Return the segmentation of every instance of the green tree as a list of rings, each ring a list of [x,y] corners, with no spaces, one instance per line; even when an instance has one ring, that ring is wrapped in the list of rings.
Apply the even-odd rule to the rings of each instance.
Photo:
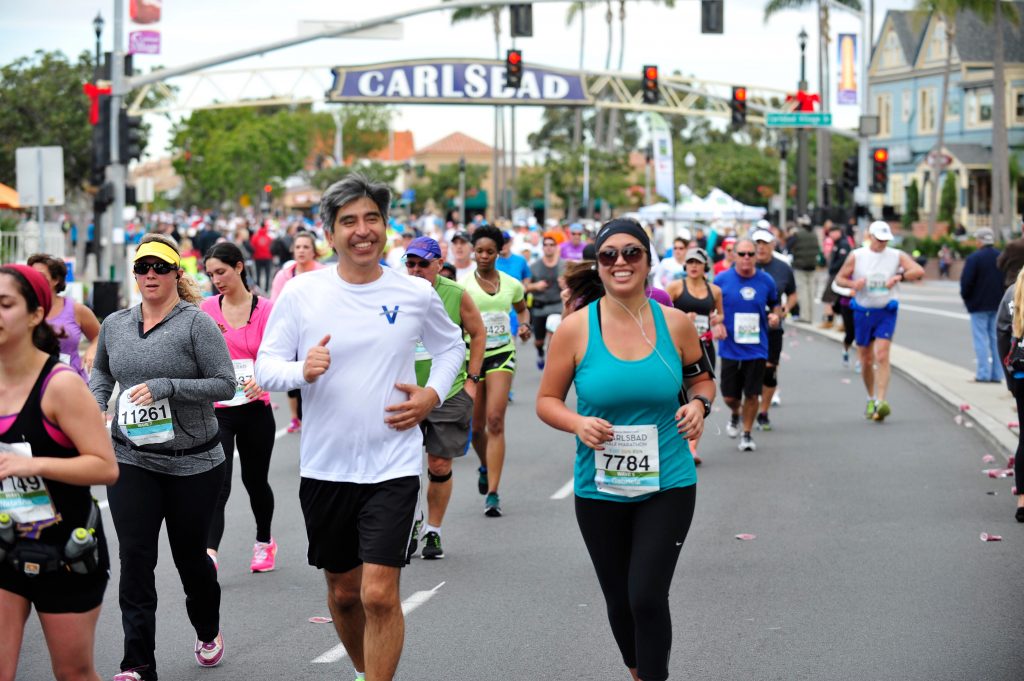
[[[91,143],[93,126],[89,124],[90,101],[83,91],[83,84],[92,81],[94,70],[93,56],[87,51],[81,53],[73,62],[60,51],[49,52],[40,50],[29,56],[21,57],[0,68],[0,181],[11,186],[16,182],[16,148],[32,146],[60,146],[63,150],[66,191],[70,193],[83,188],[87,183],[91,169]],[[155,105],[162,96],[152,91],[145,100],[145,106]],[[131,92],[126,100],[131,101],[135,96]],[[143,133],[148,135],[148,128],[144,125]]]
[[[916,0],[915,11],[918,21],[924,21],[936,15],[943,23],[946,53],[940,97],[940,104],[935,116],[937,123],[937,136],[934,152],[940,154],[944,145],[946,111],[954,45],[957,28],[957,17],[960,12],[972,9],[986,11],[985,3],[975,0]],[[939,173],[933,171],[930,175],[931,188],[927,224],[927,233],[929,237],[933,234],[938,213],[937,207],[939,195],[938,179]],[[989,13],[994,8],[986,8]]]
[[[955,212],[957,208],[957,193],[956,174],[951,172],[947,172],[942,191],[938,212],[938,221],[947,223],[947,225],[952,225]]]
[[[918,209],[920,198],[919,189],[915,178],[907,188],[905,209],[901,219],[901,224],[903,229],[907,230],[911,229],[913,223],[919,221],[919,214]]]
[[[440,210],[445,210],[451,201],[459,196],[459,164],[442,164],[437,171],[427,171],[423,183],[417,186],[417,195],[420,200],[432,199]],[[482,188],[489,169],[486,164],[466,164],[466,173],[465,184],[467,195],[472,196]],[[487,197],[493,202],[496,197]]]

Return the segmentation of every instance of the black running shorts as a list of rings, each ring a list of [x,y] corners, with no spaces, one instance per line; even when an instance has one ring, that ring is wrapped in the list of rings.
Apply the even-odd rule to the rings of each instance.
[[[763,379],[766,359],[745,360],[741,361],[721,358],[721,392],[723,397],[739,399],[743,396],[756,397],[761,394],[763,387]]]
[[[333,573],[344,573],[366,563],[397,567],[405,567],[420,484],[419,476],[410,476],[368,484],[326,481],[301,477],[299,495],[309,544],[307,556],[309,564]]]

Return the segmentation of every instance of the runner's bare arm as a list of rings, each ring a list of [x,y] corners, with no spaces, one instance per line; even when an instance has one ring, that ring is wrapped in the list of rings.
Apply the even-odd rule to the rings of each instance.
[[[859,280],[855,281],[851,278],[853,274],[855,265],[855,255],[852,251],[847,257],[844,263],[834,279],[840,287],[849,288],[857,291],[864,287],[864,280]]]
[[[463,329],[470,338],[469,347],[469,358],[467,364],[468,374],[479,375],[482,368],[483,358],[486,342],[486,330],[479,310],[469,293],[464,291],[461,298],[460,311]]]
[[[924,277],[924,268],[918,263],[911,258],[909,254],[900,251],[900,265],[903,269],[903,279],[907,281],[915,281]]]

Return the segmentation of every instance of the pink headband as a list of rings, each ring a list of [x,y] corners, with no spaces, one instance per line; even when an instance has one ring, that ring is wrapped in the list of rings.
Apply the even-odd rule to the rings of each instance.
[[[8,264],[3,266],[9,268],[14,269],[26,279],[33,290],[38,301],[44,310],[44,318],[48,315],[52,307],[53,299],[53,295],[51,287],[44,277],[36,270],[28,265],[18,264]]]

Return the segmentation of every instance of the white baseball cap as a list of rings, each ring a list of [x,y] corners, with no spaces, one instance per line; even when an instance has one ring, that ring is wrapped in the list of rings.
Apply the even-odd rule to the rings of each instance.
[[[888,241],[893,239],[893,235],[890,227],[886,222],[880,221],[875,221],[870,224],[868,231],[869,235],[881,241]]]
[[[762,230],[770,230],[771,224],[765,219],[759,219],[755,225],[757,229]]]
[[[751,240],[756,242],[771,243],[775,241],[775,237],[773,233],[766,229],[756,229],[750,236]]]

